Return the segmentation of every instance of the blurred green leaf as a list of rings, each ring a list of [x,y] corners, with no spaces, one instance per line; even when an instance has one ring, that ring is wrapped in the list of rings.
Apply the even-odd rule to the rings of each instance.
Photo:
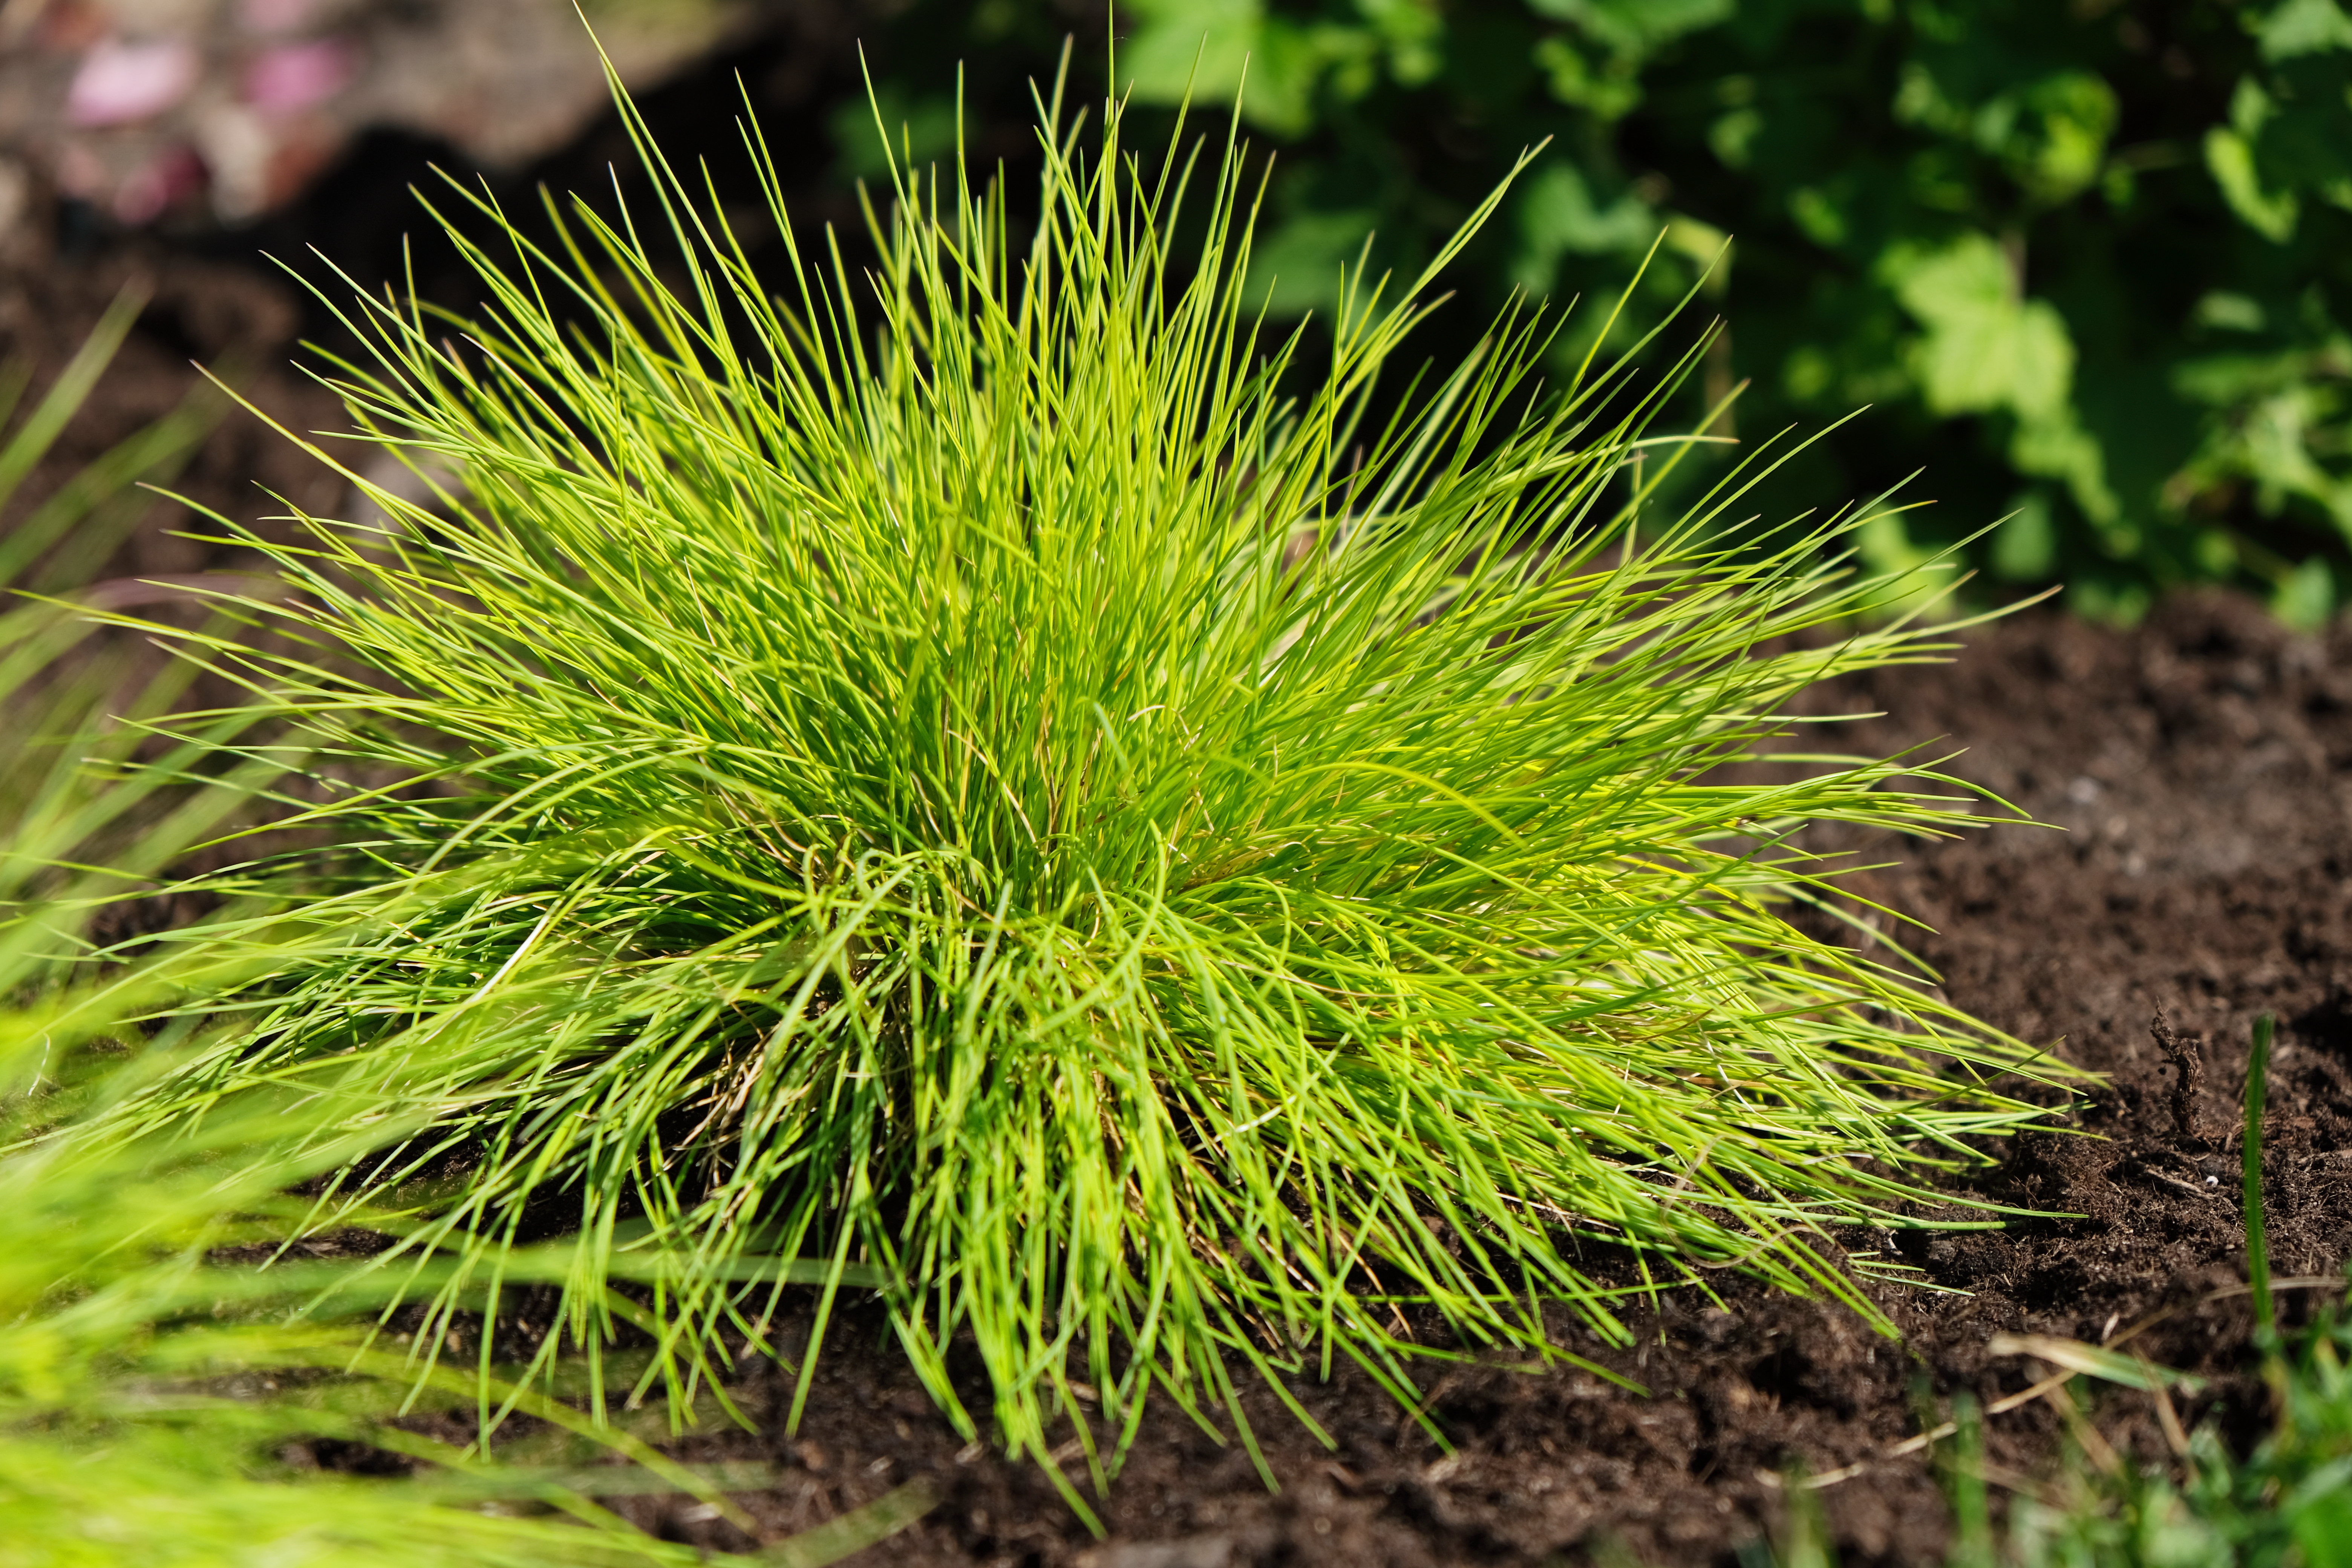
[[[886,181],[894,160],[903,168],[919,169],[954,153],[958,135],[954,98],[943,94],[917,98],[892,83],[878,84],[873,100],[839,104],[827,117],[828,132],[836,153],[835,170],[843,178],[875,183]]]
[[[1563,256],[1639,255],[1656,239],[1664,224],[1637,196],[1625,192],[1605,205],[1596,201],[1583,174],[1570,163],[1554,162],[1532,178],[1517,206],[1521,246],[1514,268],[1514,280],[1529,294],[1541,296],[1551,291]]]
[[[1938,413],[1979,413],[2006,408],[2024,418],[2050,417],[2069,402],[2075,354],[2063,318],[2045,301],[2021,300],[2011,267],[1993,238],[1971,232],[1936,250],[1896,248],[1882,258],[1880,268],[1906,309],[1927,329],[1911,359],[1929,409]]]
[[[1276,317],[1294,317],[1329,309],[1339,300],[1343,268],[1351,271],[1371,236],[1376,214],[1369,211],[1310,212],[1296,214],[1252,250],[1246,289],[1253,305],[1262,300],[1269,313]]]
[[[2333,49],[2352,49],[2352,21],[2333,0],[2287,0],[2263,16],[2258,13],[2253,20],[2263,58],[2273,63]]]
[[[2283,245],[2294,237],[2300,211],[2300,203],[2293,192],[2275,193],[2264,191],[2255,168],[2252,146],[2244,135],[2228,127],[2215,127],[2207,132],[2204,144],[2207,165],[2232,209],[2247,226],[2273,243]]]

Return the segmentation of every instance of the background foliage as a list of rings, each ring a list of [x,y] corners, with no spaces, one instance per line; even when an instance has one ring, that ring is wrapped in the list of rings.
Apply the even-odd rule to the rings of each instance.
[[[1860,495],[1922,467],[1933,513],[1880,524],[1868,542],[1881,567],[2009,517],[1971,552],[2001,594],[2063,581],[2077,610],[2129,618],[2168,584],[2214,580],[2263,592],[2291,622],[2316,624],[2352,585],[2352,433],[2345,397],[2352,348],[2342,324],[2352,250],[2352,19],[2332,0],[1131,0],[1118,9],[1119,71],[1144,104],[1238,101],[1257,145],[1276,151],[1261,274],[1277,317],[1329,308],[1340,267],[1370,237],[1381,263],[1412,268],[1529,144],[1551,143],[1462,268],[1452,331],[1474,333],[1512,289],[1559,298],[1613,291],[1663,233],[1638,333],[1736,237],[1705,289],[1731,324],[1705,390],[1751,382],[1737,416],[1745,436],[1820,425],[1866,403],[1878,410],[1789,470],[1790,498]],[[1080,79],[1099,58],[1100,20],[1051,0],[926,1],[866,37],[887,116],[920,157],[952,144],[956,63],[968,62],[970,118],[982,127],[1026,121],[1026,83],[1075,26]],[[880,154],[861,92],[830,120],[837,177],[871,174]]]

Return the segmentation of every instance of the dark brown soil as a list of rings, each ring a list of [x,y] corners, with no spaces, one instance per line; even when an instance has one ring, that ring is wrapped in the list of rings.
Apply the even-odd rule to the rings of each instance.
[[[128,287],[147,300],[139,321],[88,403],[0,519],[0,530],[110,446],[169,414],[205,386],[194,363],[202,362],[269,417],[300,432],[345,426],[337,402],[289,365],[302,315],[290,290],[258,269],[193,258],[155,246],[129,245],[85,254],[38,257],[36,263],[0,269],[0,361],[28,361],[37,374],[27,399],[37,397],[90,332],[106,306]],[[269,428],[261,417],[224,402],[219,426],[166,488],[201,507],[247,523],[288,510],[270,494],[301,508],[331,510],[342,496],[342,483]],[[217,534],[217,527],[184,504],[159,499],[123,547],[106,562],[89,563],[89,577],[119,580],[126,605],[131,580],[165,580],[251,566],[258,559],[183,537],[189,532]]]
[[[2031,1382],[2035,1363],[1990,1353],[1993,1334],[2023,1330],[2097,1342],[2167,1308],[2178,1310],[2136,1342],[2154,1359],[2215,1378],[2188,1415],[2250,1424],[2262,1396],[2246,1373],[2244,1302],[2205,1299],[2242,1278],[2233,1121],[2254,1014],[2282,1018],[2267,1128],[2267,1200],[2274,1261],[2282,1275],[2329,1274],[2344,1266],[2352,1164],[2352,637],[2294,637],[2241,602],[2188,596],[2123,633],[2036,611],[1980,632],[1952,666],[1881,673],[1837,698],[1889,715],[1853,726],[1853,748],[1891,750],[1941,735],[1967,750],[1952,767],[2057,828],[2007,826],[1924,847],[1861,885],[1937,928],[1916,943],[1959,1005],[2103,1074],[2076,1136],[2031,1135],[2006,1148],[1975,1189],[1998,1202],[2083,1216],[2019,1221],[1999,1234],[1899,1237],[1893,1242],[1949,1293],[1887,1291],[1904,1342],[1876,1339],[1843,1310],[1727,1286],[1727,1311],[1672,1293],[1628,1353],[1566,1339],[1652,1390],[1637,1398],[1582,1374],[1465,1371],[1432,1377],[1430,1408],[1454,1447],[1444,1454],[1360,1377],[1297,1392],[1338,1442],[1325,1450],[1259,1392],[1248,1407],[1280,1489],[1268,1491],[1244,1454],[1160,1409],[1102,1506],[1110,1537],[1093,1540],[1038,1473],[960,1442],[899,1366],[877,1319],[854,1315],[831,1336],[797,1439],[775,1429],[784,1385],[755,1378],[741,1394],[766,1434],[722,1433],[677,1445],[690,1458],[773,1460],[783,1479],[741,1500],[770,1541],[921,1476],[934,1480],[941,1506],[869,1557],[899,1564],[1093,1564],[1097,1568],[1580,1563],[1613,1538],[1650,1563],[1728,1563],[1773,1520],[1784,1465],[1854,1473],[1821,1492],[1846,1564],[1939,1563],[1948,1516],[1926,1458],[1887,1450],[1918,1430],[1921,1402],[1970,1387],[1989,1401]],[[155,277],[158,303],[64,457],[86,456],[177,400],[189,353],[282,363],[294,310],[278,287],[242,268],[118,256],[0,280],[0,348],[56,364],[130,268]],[[331,510],[341,488],[238,414],[181,482],[240,518],[272,510],[254,481]],[[2008,1472],[2045,1472],[2057,1452],[2058,1415],[2040,1401],[1990,1420],[1990,1457]],[[165,535],[165,511],[109,571],[142,575],[218,569],[224,563]],[[743,1536],[686,1501],[624,1504],[664,1534],[730,1547]],[[262,371],[255,395],[301,426],[331,423],[331,406],[281,371]],[[2111,1441],[2161,1455],[2149,1406],[2118,1394],[2095,1410]],[[2148,1024],[2159,1007],[2189,1040],[2201,1080],[2189,1104]],[[2286,1295],[2300,1312],[2321,1292]]]

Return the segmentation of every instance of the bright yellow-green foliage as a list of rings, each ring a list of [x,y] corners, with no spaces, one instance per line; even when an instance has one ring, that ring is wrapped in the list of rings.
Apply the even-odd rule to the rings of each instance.
[[[719,1479],[687,1469],[551,1401],[450,1372],[428,1373],[367,1339],[365,1315],[415,1282],[355,1260],[257,1267],[310,1209],[282,1193],[417,1125],[419,1112],[360,1085],[312,1080],[293,1096],[261,1087],[218,1100],[188,1136],[128,1144],[102,1133],[109,1110],[205,1035],[201,997],[224,994],[268,966],[257,953],[229,969],[198,948],[98,977],[86,973],[91,917],[244,811],[286,761],[221,755],[243,728],[235,717],[173,744],[142,721],[184,700],[191,669],[111,637],[68,600],[0,607],[0,701],[9,741],[0,769],[0,1568],[227,1568],[265,1562],[292,1568],[540,1568],[552,1563],[675,1568],[714,1561],[709,1552],[647,1539],[583,1494],[685,1490],[719,1500]],[[129,440],[30,512],[0,544],[0,581],[62,587],[106,554],[144,508],[128,482],[167,470],[210,421],[195,406]],[[572,1468],[517,1468],[389,1426],[386,1418],[418,1402],[469,1408],[486,1394],[517,1403],[549,1424]],[[0,443],[0,501],[40,461],[113,353],[142,302],[126,295],[45,397]],[[911,1487],[770,1552],[770,1563],[816,1568],[897,1529],[929,1505]],[[317,1438],[355,1441],[422,1461],[419,1477],[388,1482],[295,1470],[289,1448]],[[177,1001],[182,1020],[143,1038],[126,1016]],[[637,1464],[578,1468],[614,1449]],[[4,376],[3,422],[24,379]],[[265,956],[280,966],[300,956],[288,947]]]
[[[116,1118],[124,1133],[158,1139],[241,1087],[363,1082],[434,1115],[429,1131],[349,1173],[334,1201],[375,1202],[439,1310],[495,1306],[522,1226],[568,1216],[564,1324],[593,1353],[626,1322],[656,1334],[658,1369],[690,1388],[723,1341],[764,1346],[788,1283],[819,1279],[819,1330],[843,1288],[879,1289],[914,1365],[960,1426],[981,1430],[947,1376],[950,1340],[971,1335],[1005,1441],[1036,1455],[1083,1378],[1128,1436],[1153,1388],[1211,1415],[1244,1363],[1271,1377],[1352,1357],[1409,1400],[1411,1358],[1499,1343],[1560,1357],[1542,1312],[1559,1302],[1612,1341],[1627,1281],[1588,1273],[1580,1246],[1621,1243],[1654,1279],[1726,1266],[1874,1310],[1831,1227],[1905,1223],[1923,1181],[2040,1111],[1990,1087],[1999,1074],[2056,1070],[1886,966],[1801,934],[1781,914],[1820,894],[1809,823],[1934,834],[1975,819],[1907,763],[1783,755],[1774,782],[1727,782],[1804,688],[1835,673],[1935,656],[1927,634],[1854,620],[1919,584],[1843,577],[1836,524],[1778,531],[1730,527],[1731,488],[1686,518],[1633,527],[1641,497],[1688,442],[1643,434],[1670,385],[1606,367],[1554,392],[1531,381],[1546,331],[1513,319],[1377,429],[1356,416],[1423,311],[1438,267],[1402,288],[1351,279],[1327,365],[1254,333],[1238,159],[1131,159],[1112,108],[1093,137],[1046,115],[1039,219],[1016,230],[1003,190],[901,174],[877,224],[877,272],[803,267],[778,299],[656,152],[661,246],[579,206],[554,249],[476,256],[492,302],[455,338],[420,310],[362,295],[352,315],[380,357],[342,382],[354,413],[446,490],[431,509],[380,494],[389,525],[315,522],[306,549],[276,552],[299,592],[247,613],[309,643],[300,658],[247,636],[184,639],[254,692],[235,718],[312,748],[310,821],[336,843],[201,884],[272,909],[178,931],[167,945],[257,975],[204,1016],[237,1019]]]

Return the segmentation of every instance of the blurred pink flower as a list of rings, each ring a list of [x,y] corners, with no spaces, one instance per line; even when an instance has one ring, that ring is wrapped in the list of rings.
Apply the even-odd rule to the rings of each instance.
[[[194,45],[180,37],[137,41],[111,38],[100,42],[84,58],[69,87],[66,112],[70,124],[84,127],[108,126],[150,118],[177,104],[195,86],[200,63]]]
[[[330,98],[352,78],[355,64],[350,46],[338,39],[319,39],[278,46],[266,50],[252,60],[245,72],[242,94],[244,101],[266,112],[282,113],[310,108]]]
[[[184,198],[204,188],[208,172],[197,153],[188,146],[175,143],[160,150],[153,157],[125,179],[116,191],[110,205],[115,217],[127,226],[149,224]]]

